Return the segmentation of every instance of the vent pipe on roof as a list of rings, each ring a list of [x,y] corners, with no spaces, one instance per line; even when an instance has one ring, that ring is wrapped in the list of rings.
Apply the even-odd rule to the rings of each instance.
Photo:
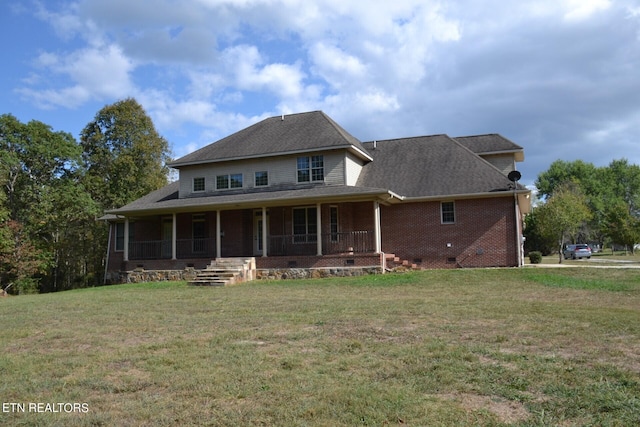
[[[373,142],[373,149],[375,150],[377,147],[377,142],[375,139]]]
[[[281,121],[284,121],[284,116],[285,118],[284,114],[282,114],[281,119]]]

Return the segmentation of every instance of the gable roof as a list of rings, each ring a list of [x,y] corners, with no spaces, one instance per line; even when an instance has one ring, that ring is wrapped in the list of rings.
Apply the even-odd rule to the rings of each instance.
[[[252,158],[276,156],[286,154],[310,152],[320,150],[347,149],[366,161],[372,160],[358,139],[354,137],[321,111],[279,116],[268,118],[191,153],[170,163],[170,167],[179,168],[183,166]]]
[[[487,134],[483,135],[479,135],[460,137],[455,137],[454,139],[478,155],[488,155],[514,153],[516,161],[524,161],[524,152],[523,148],[506,138],[498,134]]]
[[[511,189],[511,181],[499,170],[454,139],[443,135],[417,137],[363,143],[364,147],[370,152],[374,160],[363,169],[356,185],[367,187],[385,188],[404,197],[413,198],[464,195],[505,191]]]

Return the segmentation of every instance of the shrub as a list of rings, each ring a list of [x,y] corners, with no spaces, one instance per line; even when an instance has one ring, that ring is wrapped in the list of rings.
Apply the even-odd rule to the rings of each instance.
[[[534,264],[539,264],[542,260],[542,253],[539,251],[533,251],[529,253],[529,258],[531,263]]]

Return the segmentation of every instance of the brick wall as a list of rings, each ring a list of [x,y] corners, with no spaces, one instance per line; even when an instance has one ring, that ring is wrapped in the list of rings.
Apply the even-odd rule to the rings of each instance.
[[[496,266],[517,266],[517,258],[515,242],[514,202],[512,196],[481,199],[455,200],[455,224],[441,224],[440,202],[423,202],[386,206],[381,207],[382,252],[392,253],[401,258],[416,263],[423,268],[487,267]]]

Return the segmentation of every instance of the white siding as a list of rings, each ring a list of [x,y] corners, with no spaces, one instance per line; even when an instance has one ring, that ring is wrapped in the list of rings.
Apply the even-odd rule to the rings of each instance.
[[[345,165],[346,185],[355,186],[363,167],[362,161],[359,160],[350,154],[347,154],[345,161]]]
[[[506,175],[513,170],[515,170],[515,160],[513,154],[505,154],[501,155],[492,155],[482,156],[484,159],[502,171]]]
[[[243,188],[248,189],[254,187],[254,176],[257,171],[268,171],[269,186],[297,185],[297,155],[270,158],[245,160],[204,165],[184,167],[180,169],[180,197],[195,197],[212,194],[216,192],[221,193],[228,190],[215,190],[216,180],[217,175],[243,174]],[[345,151],[331,151],[309,154],[314,155],[319,154],[323,155],[325,184],[330,185],[343,185],[345,181]],[[205,177],[205,192],[192,193],[192,182],[195,177]]]

